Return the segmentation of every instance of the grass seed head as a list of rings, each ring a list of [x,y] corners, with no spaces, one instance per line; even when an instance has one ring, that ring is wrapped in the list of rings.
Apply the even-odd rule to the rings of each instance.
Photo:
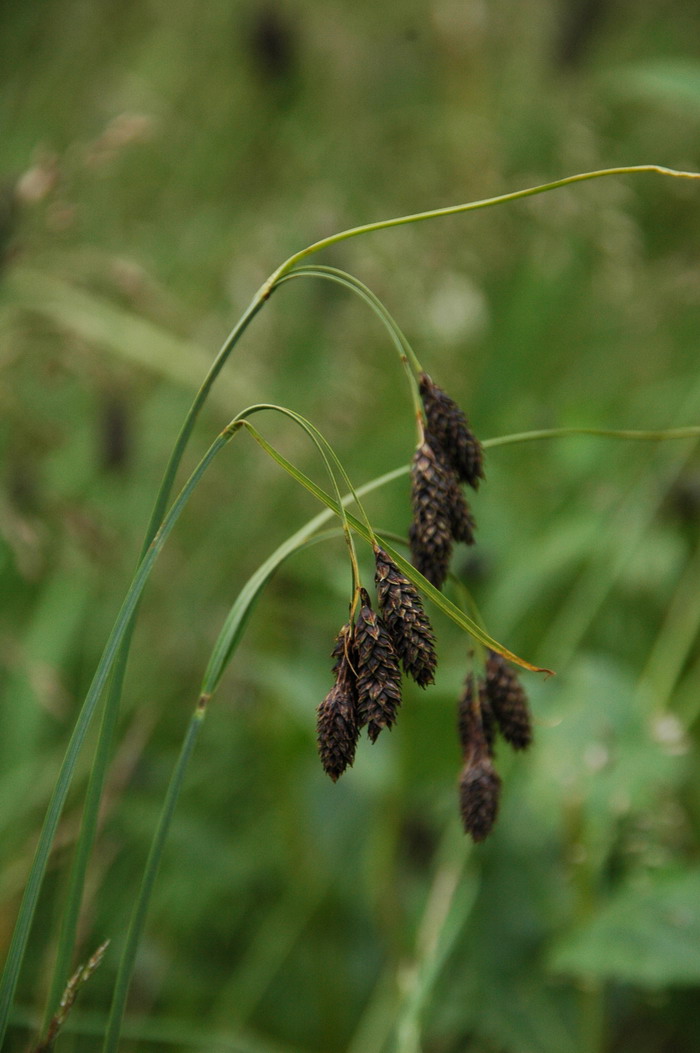
[[[347,623],[339,632],[332,654],[334,661],[333,671],[337,680],[317,710],[317,745],[323,768],[335,783],[346,768],[353,765],[358,738],[356,679],[353,666],[354,652],[353,627]]]
[[[382,618],[372,610],[368,593],[362,588],[361,593],[362,604],[358,616],[355,631],[354,646],[357,675],[356,687],[357,693],[357,723],[359,728],[367,725],[369,738],[375,742],[382,729],[393,726],[401,700],[401,676],[398,658],[387,628]]]
[[[437,588],[441,589],[448,572],[453,542],[452,511],[455,494],[459,492],[459,486],[453,473],[442,461],[428,442],[424,441],[417,449],[414,455],[411,473],[411,498],[413,518],[409,533],[412,561],[418,570]]]
[[[433,682],[437,660],[434,635],[417,590],[382,549],[375,548],[376,571],[375,577],[380,611],[397,654],[407,674],[423,687]]]
[[[483,451],[480,443],[470,429],[466,416],[457,404],[424,373],[419,377],[420,391],[426,415],[428,433],[441,450],[445,459],[457,476],[459,480],[477,489],[480,481],[484,477],[483,464]]]

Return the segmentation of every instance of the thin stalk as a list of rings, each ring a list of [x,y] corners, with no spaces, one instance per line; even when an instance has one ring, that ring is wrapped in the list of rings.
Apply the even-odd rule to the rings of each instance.
[[[319,431],[304,417],[288,408],[273,404],[258,404],[245,410],[235,418],[236,422],[244,422],[255,413],[268,410],[280,413],[297,423],[313,441],[325,464],[336,499],[342,526],[351,561],[353,585],[353,597],[359,589],[360,576],[354,544],[337,480],[331,465],[333,463],[354,495],[368,531],[372,534],[372,529],[365,512],[346,473],[331,446]]]
[[[683,179],[700,179],[700,173],[675,170],[662,166],[650,164],[648,165],[624,166],[581,173],[534,187],[468,203],[413,214],[354,227],[320,240],[293,255],[274,272],[263,288],[271,292],[281,277],[289,272],[310,255],[356,236],[433,219],[442,218],[519,200],[582,182],[610,176],[619,176],[643,173],[654,173]]]
[[[363,299],[378,316],[387,329],[396,348],[403,368],[406,373],[414,404],[419,413],[423,412],[416,379],[424,370],[404,333],[383,303],[367,286],[354,276],[337,268],[317,265],[296,268],[278,280],[278,286],[296,277],[316,277],[332,281],[353,291]]]
[[[512,434],[485,440],[482,445],[489,448],[540,440],[585,435],[596,437],[646,441],[659,441],[689,438],[696,438],[700,436],[700,426],[688,426],[686,427],[658,430],[601,429],[597,428],[575,427],[536,430]]]
[[[116,979],[103,1049],[105,1053],[113,1053],[117,1050],[131,976],[153,888],[162,857],[163,851],[188,764],[206,714],[207,696],[201,696],[188,726],[179,757],[170,781],[154,838],[149,853],[141,885],[130,923]]]
[[[279,279],[278,285],[294,277],[303,276],[319,277],[334,281],[350,289],[362,298],[375,312],[386,327],[397,350],[408,384],[419,432],[418,443],[422,442],[422,425],[424,412],[419,390],[417,377],[424,371],[408,340],[396,321],[378,297],[363,283],[352,275],[336,268],[317,265],[295,268],[287,275]]]
[[[55,961],[44,1017],[44,1031],[47,1029],[59,1003],[66,978],[69,974],[78,925],[88,864],[97,831],[100,804],[118,716],[119,705],[128,658],[129,648],[136,618],[136,613],[130,618],[124,638],[117,652],[102,716],[102,720],[86,792],[80,831],[69,876],[68,889],[62,915]]]

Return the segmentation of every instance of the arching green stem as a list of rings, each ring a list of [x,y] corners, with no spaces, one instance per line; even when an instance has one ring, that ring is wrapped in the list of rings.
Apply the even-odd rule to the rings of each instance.
[[[423,221],[447,217],[519,200],[582,182],[610,176],[619,176],[643,173],[654,173],[683,179],[700,179],[700,173],[674,170],[663,166],[649,164],[645,165],[624,166],[581,173],[534,187],[480,200],[367,224],[345,230],[320,240],[293,255],[274,272],[263,288],[269,294],[282,276],[288,273],[310,255],[357,236]]]
[[[423,372],[423,368],[404,333],[383,303],[366,285],[354,276],[337,268],[317,265],[294,268],[291,272],[280,278],[277,284],[280,285],[294,278],[303,277],[316,277],[332,281],[351,290],[367,303],[378,316],[387,329],[397,351],[407,379],[416,417],[420,427],[423,415],[423,409],[418,386],[417,377]]]

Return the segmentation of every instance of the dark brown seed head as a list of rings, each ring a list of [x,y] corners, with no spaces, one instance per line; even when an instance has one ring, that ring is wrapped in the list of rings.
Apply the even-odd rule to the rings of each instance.
[[[436,665],[435,641],[431,626],[417,591],[410,581],[401,573],[396,565],[382,549],[377,546],[375,550],[376,570],[375,578],[380,611],[396,652],[405,670],[419,685],[424,687],[433,682]]]
[[[495,722],[491,704],[486,693],[484,680],[480,677],[476,682],[471,672],[466,678],[464,690],[458,704],[458,733],[463,754],[465,758],[476,753],[486,753],[493,758],[495,737]]]
[[[465,831],[477,842],[484,840],[493,827],[497,816],[501,784],[501,780],[495,771],[488,755],[477,755],[466,765],[461,774],[459,787],[461,815]]]
[[[526,749],[532,743],[532,727],[527,696],[516,673],[498,652],[489,651],[486,669],[486,694],[503,737],[517,750]]]
[[[467,420],[462,410],[442,389],[435,385],[426,373],[419,378],[421,395],[426,415],[428,433],[441,450],[445,459],[456,474],[459,480],[477,489],[480,479],[484,478],[483,465],[483,451],[480,443],[471,431]]]
[[[413,564],[437,588],[441,588],[447,575],[453,542],[452,523],[452,512],[455,496],[459,491],[458,483],[453,473],[443,462],[428,442],[424,441],[417,449],[414,455],[411,474],[411,498],[413,518],[409,536]]]
[[[357,675],[356,687],[357,693],[357,722],[359,729],[367,724],[369,737],[374,743],[384,727],[392,727],[395,722],[397,711],[401,703],[401,677],[398,659],[387,629],[382,619],[372,610],[368,594],[362,588],[361,593],[362,602],[355,629],[355,655]]]
[[[416,524],[412,523],[409,528],[409,543],[412,563],[425,578],[438,589],[442,588],[448,574],[452,550],[452,540],[438,542],[435,538],[430,538],[426,541],[425,536],[421,534]]]
[[[345,624],[338,634],[332,654],[334,661],[333,671],[336,679],[335,684],[317,710],[317,741],[319,754],[324,769],[334,782],[353,763],[358,738],[356,680],[354,665],[354,632],[351,624]]]
[[[317,736],[318,750],[324,770],[335,783],[345,769],[353,764],[359,732],[357,728],[354,697],[345,684],[337,682],[317,709]]]

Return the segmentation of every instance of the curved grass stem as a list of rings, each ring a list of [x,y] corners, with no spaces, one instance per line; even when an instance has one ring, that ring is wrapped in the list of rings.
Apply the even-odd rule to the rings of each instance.
[[[295,268],[289,273],[279,279],[278,286],[298,277],[316,277],[332,281],[351,290],[367,303],[378,316],[387,329],[397,351],[408,382],[415,413],[418,420],[422,419],[423,411],[418,385],[417,377],[423,372],[423,368],[404,333],[383,303],[365,284],[351,274],[334,267],[316,265]]]
[[[645,165],[624,166],[581,173],[533,187],[480,200],[357,226],[324,238],[291,256],[273,274],[263,288],[271,292],[281,277],[289,272],[309,256],[353,237],[423,221],[447,217],[515,201],[579,183],[606,177],[650,173],[685,179],[700,179],[700,173],[675,170],[660,165],[649,164]]]

